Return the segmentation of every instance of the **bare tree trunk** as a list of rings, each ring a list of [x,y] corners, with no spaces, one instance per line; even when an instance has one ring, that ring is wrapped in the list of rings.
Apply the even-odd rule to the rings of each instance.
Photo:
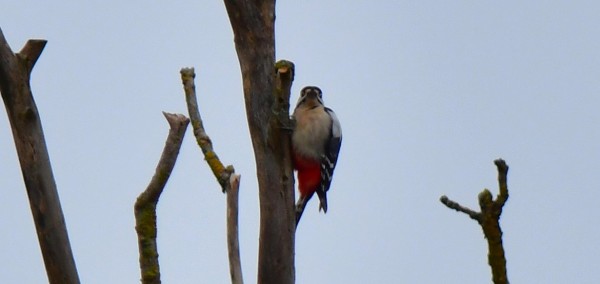
[[[281,118],[289,117],[289,109],[274,97],[275,89],[275,41],[274,36],[275,0],[224,0],[234,34],[236,47],[242,75],[247,117],[255,155],[259,188],[260,210],[260,229],[258,275],[258,284],[287,284],[295,282],[294,253],[295,218],[293,182],[289,144],[290,134],[285,128],[290,128]]]
[[[46,43],[46,40],[29,40],[19,53],[14,54],[10,48],[0,29],[0,88],[10,123],[32,212],[49,282],[62,284],[79,283],[79,279],[68,236],[55,181],[53,175],[39,115],[30,87],[30,74]]]

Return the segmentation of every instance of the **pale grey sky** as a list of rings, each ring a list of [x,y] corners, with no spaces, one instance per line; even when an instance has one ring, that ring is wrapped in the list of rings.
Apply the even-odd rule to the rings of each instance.
[[[593,1],[305,1],[277,1],[277,58],[295,61],[297,69],[293,100],[303,85],[317,85],[323,89],[325,102],[338,113],[344,132],[344,142],[329,197],[329,214],[319,214],[315,200],[309,204],[297,233],[296,265],[297,283],[490,283],[491,275],[487,262],[487,246],[479,226],[466,216],[445,208],[438,200],[442,194],[476,209],[476,196],[485,186],[497,193],[495,159],[502,156],[510,166],[508,181],[511,195],[501,218],[510,279],[514,283],[599,283],[600,244],[599,213],[600,122],[600,3]],[[254,161],[243,107],[240,73],[229,22],[222,1],[122,1],[50,2],[1,0],[0,26],[15,52],[30,38],[45,38],[49,42],[33,72],[32,87],[41,116],[70,237],[82,283],[135,283],[140,279],[132,206],[136,197],[149,183],[169,128],[160,111],[187,113],[178,71],[181,67],[196,66],[200,109],[217,152],[225,163],[232,163],[242,175],[240,222],[243,269],[246,282],[255,283],[258,236],[258,203]],[[159,205],[159,250],[163,283],[229,283],[225,234],[225,199],[188,130],[179,159]],[[0,116],[0,283],[45,283],[46,277],[6,114]]]

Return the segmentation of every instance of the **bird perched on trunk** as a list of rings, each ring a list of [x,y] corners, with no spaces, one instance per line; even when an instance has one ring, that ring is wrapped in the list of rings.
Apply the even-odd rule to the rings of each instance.
[[[308,86],[302,89],[299,99],[293,114],[296,124],[292,137],[292,151],[294,168],[297,172],[298,187],[300,195],[296,205],[296,225],[297,225],[308,202],[316,191],[320,201],[319,210],[327,211],[327,199],[326,194],[330,187],[333,174],[337,161],[342,139],[341,125],[333,110],[324,106],[321,89],[314,86]]]

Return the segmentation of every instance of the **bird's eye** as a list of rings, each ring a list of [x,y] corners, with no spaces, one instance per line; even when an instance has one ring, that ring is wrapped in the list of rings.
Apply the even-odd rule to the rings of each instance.
[[[305,96],[309,93],[310,89],[306,88],[302,90],[301,95],[304,96]]]

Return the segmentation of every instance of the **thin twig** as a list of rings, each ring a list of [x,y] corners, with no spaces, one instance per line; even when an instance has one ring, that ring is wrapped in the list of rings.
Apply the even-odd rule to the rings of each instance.
[[[473,219],[479,222],[481,218],[481,214],[469,208],[465,207],[454,201],[450,200],[447,196],[443,195],[440,199],[441,202],[449,208],[453,209],[460,212],[464,213],[468,215]]]
[[[496,201],[498,207],[499,206],[501,211],[501,208],[505,203],[509,197],[509,195],[507,183],[507,176],[509,167],[508,166],[505,161],[501,159],[498,159],[494,161],[494,162],[497,167],[498,171],[499,194]]]
[[[154,284],[161,283],[156,239],[157,235],[156,218],[156,207],[165,186],[175,165],[177,158],[189,121],[184,115],[178,114],[163,113],[170,126],[169,133],[160,159],[153,177],[145,191],[139,195],[135,203],[134,208],[136,223],[136,230],[138,237],[138,242],[140,258],[140,266],[142,279],[142,283],[147,284],[152,283]]]
[[[227,194],[227,236],[229,261],[232,284],[243,284],[242,269],[239,248],[239,229],[238,220],[239,188],[241,175],[236,174],[232,174],[230,180],[230,185]]]
[[[189,115],[197,142],[203,153],[205,159],[220,185],[221,185],[223,192],[226,192],[229,182],[230,175],[235,171],[232,165],[225,167],[216,154],[213,149],[212,141],[205,131],[198,107],[194,81],[195,75],[194,68],[183,68],[180,72],[184,88]]]

